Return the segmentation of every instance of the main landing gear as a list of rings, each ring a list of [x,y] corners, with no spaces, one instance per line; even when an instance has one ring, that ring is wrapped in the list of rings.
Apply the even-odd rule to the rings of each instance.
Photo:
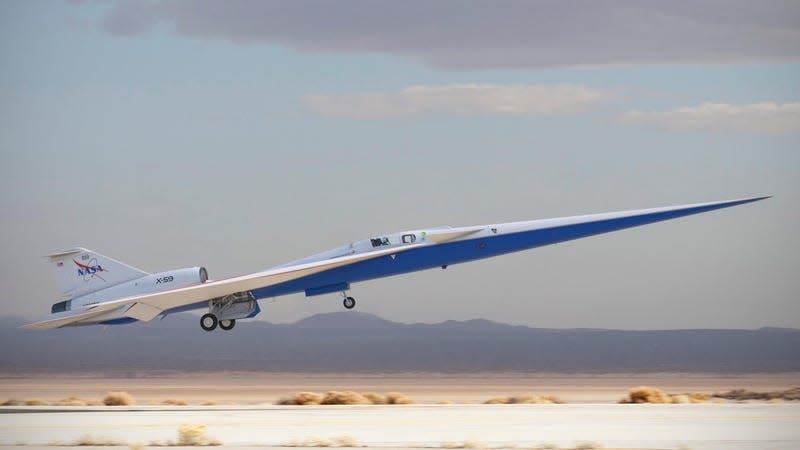
[[[202,329],[206,331],[212,331],[217,327],[218,323],[217,317],[211,313],[207,313],[202,316],[200,320],[200,324]]]
[[[208,313],[202,316],[200,320],[200,324],[202,329],[206,331],[211,331],[215,329],[218,325],[223,330],[228,331],[234,328],[236,321],[235,319],[228,319],[218,320],[214,314]]]
[[[256,300],[252,293],[248,291],[244,291],[209,300],[209,312],[202,316],[200,322],[201,328],[206,331],[212,331],[218,326],[223,330],[228,331],[233,329],[236,323],[236,319],[252,317],[258,312]]]

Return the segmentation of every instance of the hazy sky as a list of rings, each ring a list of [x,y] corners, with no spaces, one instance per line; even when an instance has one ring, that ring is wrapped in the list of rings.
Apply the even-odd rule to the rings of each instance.
[[[792,1],[607,2],[183,1],[102,2],[0,1],[0,228],[4,255],[0,272],[2,314],[41,318],[58,296],[43,255],[79,244],[151,272],[202,264],[216,278],[258,270],[379,233],[435,225],[468,225],[660,206],[772,194],[767,201],[465,265],[353,285],[358,310],[405,322],[479,318],[543,327],[654,328],[800,326],[800,3]],[[309,298],[298,295],[263,301],[260,319],[281,322],[342,308],[338,295]]]

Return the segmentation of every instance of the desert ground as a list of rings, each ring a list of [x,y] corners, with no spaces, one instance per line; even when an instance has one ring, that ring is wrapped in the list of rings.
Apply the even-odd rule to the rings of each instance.
[[[0,398],[55,400],[70,397],[101,399],[107,391],[125,391],[136,399],[135,406],[0,406],[0,446],[45,448],[79,444],[117,444],[123,448],[180,443],[180,427],[203,428],[200,443],[217,443],[227,447],[313,447],[317,446],[383,448],[553,448],[686,449],[701,450],[722,449],[752,450],[800,448],[800,402],[737,402],[690,404],[616,404],[632,386],[651,385],[670,393],[701,392],[713,393],[739,388],[761,391],[783,390],[800,385],[799,374],[710,375],[706,374],[631,374],[597,375],[561,374],[310,374],[221,372],[211,373],[110,374],[101,376],[86,374],[17,374],[0,377]],[[300,391],[326,392],[332,390],[350,390],[362,392],[402,392],[417,403],[406,405],[277,406],[273,403]],[[488,398],[527,394],[554,395],[566,404],[484,405]],[[168,399],[186,402],[186,406],[158,405]]]
[[[385,448],[529,448],[577,448],[583,450],[599,448],[712,450],[717,449],[759,450],[799,448],[800,442],[800,404],[739,404],[624,405],[618,404],[511,405],[462,404],[458,405],[302,406],[176,407],[152,406],[146,407],[54,408],[50,407],[0,408],[0,442],[8,446],[52,446],[101,444],[137,447],[182,443],[178,430],[182,427],[196,429],[205,425],[196,444],[213,443],[229,447],[315,447],[319,446]]]
[[[435,403],[448,400],[458,403],[480,403],[492,397],[527,394],[553,395],[568,403],[612,403],[624,396],[631,387],[644,385],[657,387],[669,393],[700,392],[719,392],[740,388],[762,391],[782,390],[800,386],[800,373],[724,375],[714,374],[663,373],[649,374],[567,374],[499,373],[451,374],[440,373],[332,374],[245,372],[177,373],[139,373],[96,374],[76,373],[33,373],[0,375],[0,400],[9,398],[54,400],[68,397],[99,398],[108,391],[125,391],[133,395],[140,405],[175,398],[196,405],[211,401],[223,404],[253,405],[274,403],[279,399],[300,391],[326,392],[332,390],[351,390],[361,392],[402,392],[419,403]]]

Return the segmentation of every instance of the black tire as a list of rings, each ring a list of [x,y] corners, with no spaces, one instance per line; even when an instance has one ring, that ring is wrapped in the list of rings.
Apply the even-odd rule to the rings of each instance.
[[[355,306],[356,302],[354,298],[349,296],[344,298],[343,302],[343,306],[347,309],[353,309]]]
[[[236,324],[236,320],[234,319],[227,319],[229,320],[222,319],[224,320],[219,320],[219,327],[223,330],[228,331],[234,328]]]
[[[200,320],[200,325],[203,330],[208,331],[212,331],[218,326],[218,319],[214,314],[208,313],[202,316]]]

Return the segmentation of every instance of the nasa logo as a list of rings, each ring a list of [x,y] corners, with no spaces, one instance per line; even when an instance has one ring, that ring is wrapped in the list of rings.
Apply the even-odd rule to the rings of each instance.
[[[90,261],[89,264],[82,264],[78,262],[73,259],[73,261],[78,267],[78,275],[83,277],[84,281],[88,281],[95,277],[96,277],[104,281],[106,281],[97,273],[106,271],[97,262],[96,258]]]

